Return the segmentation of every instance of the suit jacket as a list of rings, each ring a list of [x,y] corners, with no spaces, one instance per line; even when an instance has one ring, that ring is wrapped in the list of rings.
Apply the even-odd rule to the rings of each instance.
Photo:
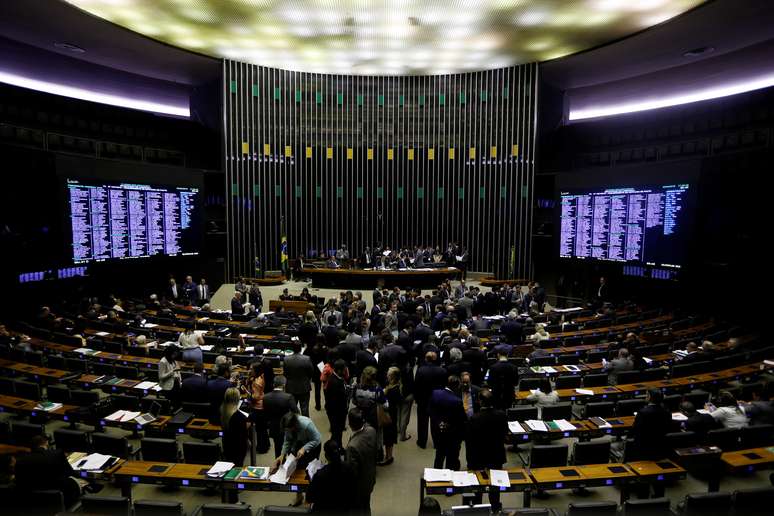
[[[184,283],[182,286],[183,293],[183,297],[189,302],[194,300],[196,296],[195,297],[196,291],[196,284],[192,282],[190,283]]]
[[[181,401],[188,402],[201,403],[203,399],[206,399],[207,395],[207,380],[201,375],[195,374],[183,380],[181,387]]]
[[[293,394],[303,394],[311,391],[311,382],[316,370],[309,357],[301,354],[294,354],[285,358],[284,363],[284,373],[287,379],[286,392]]]
[[[231,303],[231,309],[232,315],[242,315],[245,313],[244,308],[241,302],[235,298],[232,298]]]
[[[498,361],[489,368],[489,378],[488,382],[492,390],[496,407],[504,409],[510,407],[514,398],[514,389],[518,382],[518,368],[513,364],[507,361]]]
[[[461,398],[447,388],[434,390],[428,406],[431,423],[431,430],[434,442],[439,438],[445,438],[455,440],[462,440],[464,437],[464,433],[467,417],[464,411],[463,403]]]
[[[167,286],[165,290],[165,297],[170,301],[178,301],[182,297],[183,291],[180,285],[175,285],[176,293],[173,290],[171,286]]]
[[[63,452],[59,450],[48,450],[39,448],[32,450],[29,454],[18,455],[15,471],[17,487],[22,490],[62,490],[68,477],[77,475],[73,471]]]
[[[283,431],[280,427],[281,418],[288,412],[297,411],[296,401],[293,395],[280,390],[273,390],[264,395],[263,402],[263,409],[269,432],[271,436],[282,437]]]
[[[378,367],[377,361],[374,355],[370,352],[366,350],[357,350],[355,357],[355,364],[354,368],[357,370],[353,373],[358,376],[359,376],[365,368],[369,366]]]
[[[710,358],[709,356],[700,351],[695,351],[697,352],[690,353],[676,363],[679,364],[686,364],[700,362],[709,360]]]
[[[347,414],[348,399],[347,399],[345,383],[343,379],[339,377],[334,372],[328,379],[325,390],[325,408],[326,412],[335,414],[343,417]]]
[[[357,500],[371,495],[375,484],[377,451],[377,438],[375,429],[366,423],[363,428],[352,435],[348,443],[346,450],[346,461],[354,473],[356,480]]]
[[[505,441],[509,432],[507,417],[505,411],[494,409],[485,409],[475,414],[468,422],[466,432],[466,460],[468,469],[501,468],[503,464],[507,462],[505,450]]]
[[[504,335],[509,343],[518,345],[522,343],[522,339],[523,329],[522,325],[518,322],[514,320],[510,320],[502,324],[500,328],[500,332]]]
[[[671,413],[660,405],[648,404],[637,413],[632,427],[628,435],[634,439],[633,445],[636,456],[635,460],[656,460],[665,458],[668,454],[664,437],[670,430],[672,423]]]
[[[415,399],[418,404],[428,404],[434,391],[438,389],[443,389],[446,384],[448,376],[446,370],[442,367],[433,364],[420,366],[417,370],[414,382],[414,391]]]
[[[716,423],[714,419],[711,415],[697,412],[689,417],[683,424],[685,430],[693,432],[697,435],[700,440],[704,438],[709,430],[716,428]]]
[[[201,285],[197,285],[195,292],[195,299],[198,301],[205,301],[203,302],[209,301],[211,294],[210,290],[209,285],[203,285],[199,284]]]
[[[216,377],[208,380],[206,385],[207,399],[210,405],[210,422],[214,424],[220,425],[220,408],[223,401],[226,390],[234,385],[229,380],[222,377]]]

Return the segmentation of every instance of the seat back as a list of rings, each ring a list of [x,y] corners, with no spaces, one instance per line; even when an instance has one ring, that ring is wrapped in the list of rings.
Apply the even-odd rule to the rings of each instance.
[[[574,503],[569,503],[566,515],[569,516],[585,515],[594,516],[617,516],[618,506],[616,502],[610,501],[600,501],[598,502]]]
[[[632,416],[635,412],[639,412],[648,402],[644,399],[630,399],[626,400],[621,400],[617,402],[616,411],[616,415],[620,417],[625,416]]]
[[[16,380],[14,383],[15,395],[18,397],[36,401],[41,400],[41,389],[39,384],[20,380]]]
[[[250,505],[228,504],[217,504],[213,503],[211,504],[203,504],[200,508],[200,516],[252,516],[252,510]]]
[[[134,516],[183,516],[183,506],[182,502],[176,501],[136,500],[133,505],[134,507]]]
[[[699,440],[697,435],[695,432],[687,431],[682,431],[680,432],[672,432],[665,435],[666,448],[670,450],[693,447],[697,445]]]
[[[96,375],[114,375],[114,364],[111,362],[92,362],[90,365],[92,373]]]
[[[727,516],[730,512],[732,505],[732,495],[729,493],[716,492],[718,493],[699,493],[686,495],[684,507],[684,516]]]
[[[584,414],[584,418],[597,417],[606,418],[614,416],[615,410],[615,402],[592,402],[585,405]]]
[[[87,494],[81,497],[81,501],[83,512],[87,514],[114,516],[128,516],[130,511],[131,504],[129,498],[121,496],[99,496]]]
[[[598,441],[580,442],[575,442],[573,450],[573,465],[604,464],[609,462],[611,447],[611,441],[607,440],[596,440]]]
[[[530,467],[553,467],[564,466],[567,464],[568,452],[568,446],[565,444],[560,444],[556,445],[534,445],[530,452]]]
[[[143,438],[141,441],[141,450],[143,461],[160,462],[178,462],[178,453],[177,444],[174,439],[152,438]]]
[[[86,361],[80,358],[65,358],[64,369],[73,372],[87,373],[88,369],[88,365]]]
[[[11,437],[14,443],[18,446],[23,446],[28,447],[33,437],[45,435],[44,425],[22,422],[13,422],[11,428]]]
[[[529,366],[551,366],[556,364],[556,357],[551,355],[547,355],[545,356],[536,357],[529,359]]]
[[[14,381],[9,378],[0,378],[0,394],[5,395],[10,395],[10,396],[14,395]]]
[[[82,406],[88,406],[93,404],[99,401],[99,391],[76,390],[72,390],[70,393],[71,403],[75,405]]]
[[[110,435],[103,433],[96,432],[92,434],[92,445],[94,452],[102,454],[116,456],[127,460],[131,454],[131,448],[127,437]]]
[[[757,516],[766,514],[770,514],[774,505],[774,487],[762,487],[750,489],[739,490],[734,493],[734,510],[735,514],[740,516],[745,515]]]
[[[67,429],[59,429],[54,431],[53,435],[56,448],[66,453],[71,452],[88,452],[91,450],[91,446],[88,433],[83,431]]]
[[[538,411],[537,407],[523,406],[517,406],[515,407],[508,408],[506,413],[509,421],[524,421],[533,419],[537,419],[538,415]]]
[[[66,385],[58,384],[47,386],[46,391],[46,396],[49,401],[53,402],[66,404],[70,404],[70,389]]]
[[[617,374],[617,382],[619,385],[632,384],[642,381],[642,373],[637,370],[632,370],[630,371],[622,371]]]
[[[578,375],[566,375],[562,376],[558,376],[555,381],[555,389],[566,389],[577,388],[581,387],[581,383],[582,377]]]
[[[58,490],[36,490],[24,494],[25,502],[20,506],[24,508],[26,514],[30,514],[41,515],[45,514],[52,515],[66,510],[63,492]]]
[[[740,445],[740,430],[731,428],[723,428],[708,431],[705,441],[707,444],[717,446],[724,451],[734,451],[739,449]]]
[[[586,374],[583,379],[583,387],[599,387],[603,386],[608,385],[608,374]]]
[[[741,429],[741,448],[743,449],[767,446],[772,444],[774,433],[774,425],[770,424],[763,424],[746,427]]]
[[[271,505],[267,505],[258,513],[262,516],[280,516],[290,514],[307,514],[311,513],[311,508],[307,507],[294,507]]]
[[[139,378],[139,372],[137,366],[133,366],[115,365],[115,375],[121,378],[128,379],[135,379]]]
[[[551,420],[564,419],[568,420],[572,418],[572,402],[564,402],[562,403],[558,403],[554,405],[546,406],[541,408],[541,420]]]
[[[196,418],[209,418],[210,412],[210,407],[209,403],[182,402],[182,411],[187,412],[193,413]]]
[[[670,505],[670,500],[667,498],[655,498],[653,499],[642,499],[628,500],[624,503],[623,516],[671,516]]]
[[[111,396],[114,406],[115,410],[121,410],[140,411],[140,400],[137,396],[130,394],[115,394]]]
[[[527,391],[531,390],[538,389],[543,381],[543,378],[520,378],[518,390],[521,391]]]
[[[183,455],[185,463],[194,464],[202,464],[206,465],[213,464],[220,460],[221,454],[220,444],[214,443],[206,443],[190,441],[183,442]]]

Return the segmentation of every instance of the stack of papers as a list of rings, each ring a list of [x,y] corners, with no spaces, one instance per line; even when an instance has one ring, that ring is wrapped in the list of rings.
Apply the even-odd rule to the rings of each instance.
[[[96,355],[100,352],[89,348],[78,348],[74,350],[74,351],[83,355],[92,356]]]
[[[675,421],[685,421],[688,419],[687,416],[680,412],[674,412],[676,413],[672,413],[672,420]]]
[[[491,469],[490,472],[490,484],[494,486],[503,487],[510,487],[510,479],[507,471],[501,470],[495,470]]]
[[[547,432],[548,428],[544,422],[539,420],[528,420],[524,422],[530,430],[534,431]]]
[[[154,328],[158,326],[157,324],[153,323],[146,323],[142,325],[144,326],[142,327],[147,328]]]
[[[135,389],[148,390],[154,388],[157,384],[157,383],[150,381],[144,381],[134,386]]]
[[[137,412],[125,410],[119,410],[108,416],[104,418],[107,420],[119,422],[127,422],[133,420],[141,414],[140,412]]]
[[[291,476],[295,471],[297,463],[297,459],[293,454],[289,454],[286,459],[286,460],[278,470],[268,478],[273,483],[285,485]]]
[[[95,335],[103,337],[108,336],[111,334],[108,332],[100,331],[95,333],[97,334]]]
[[[580,368],[576,365],[567,365],[563,366],[569,371],[576,372],[580,371]]]
[[[214,478],[221,478],[233,468],[235,464],[231,462],[222,461],[218,461],[206,472],[206,476]]]
[[[109,455],[104,455],[97,453],[93,453],[77,459],[71,465],[74,470],[79,471],[98,471],[102,470],[107,466],[109,462],[114,462],[115,458]]]
[[[424,480],[428,482],[451,482],[453,472],[448,469],[443,469],[425,468],[423,476]]]
[[[509,429],[511,433],[526,433],[526,431],[521,425],[518,421],[509,421],[508,424]]]
[[[200,348],[201,349],[204,351],[211,351],[214,347],[214,345],[201,345]]]
[[[576,430],[576,427],[571,423],[566,420],[562,419],[558,420],[554,420],[553,423],[557,426],[560,431],[572,431]]]
[[[35,406],[35,410],[42,410],[48,412],[56,410],[62,407],[62,403],[58,403],[45,401],[39,403]]]
[[[265,467],[247,466],[242,471],[239,477],[243,479],[266,480],[269,476],[269,468]]]
[[[452,482],[455,487],[465,487],[479,485],[478,479],[475,474],[467,471],[453,471],[452,474]]]
[[[590,395],[588,396],[594,395],[594,391],[593,390],[577,388],[576,387],[575,391],[577,394],[586,395]]]
[[[174,341],[166,341],[157,345],[160,347],[167,347],[171,345],[177,345],[178,343]]]
[[[313,459],[307,466],[306,470],[310,480],[312,480],[314,476],[319,470],[323,468],[322,462],[318,459]]]

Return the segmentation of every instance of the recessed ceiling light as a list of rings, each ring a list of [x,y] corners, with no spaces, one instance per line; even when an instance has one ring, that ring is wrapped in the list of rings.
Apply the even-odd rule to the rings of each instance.
[[[687,58],[691,58],[696,57],[713,52],[715,49],[715,47],[709,46],[700,47],[695,49],[689,50],[682,55]]]
[[[85,53],[86,51],[85,49],[79,46],[70,43],[64,42],[55,42],[54,45],[57,48],[75,53]]]

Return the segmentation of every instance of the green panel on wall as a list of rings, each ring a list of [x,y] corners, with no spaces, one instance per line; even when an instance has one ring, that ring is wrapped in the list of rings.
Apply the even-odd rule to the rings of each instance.
[[[363,197],[363,187],[361,186],[357,186],[356,191],[356,196],[358,199],[362,199]]]
[[[315,194],[316,198],[321,198],[321,187],[320,185],[316,185],[315,190]]]
[[[301,198],[302,194],[302,189],[300,185],[295,185],[295,197],[297,198]]]
[[[420,199],[424,199],[425,190],[424,187],[417,187],[417,198]]]
[[[445,94],[439,94],[438,98],[439,102],[439,105],[445,105],[446,102],[446,98]]]
[[[444,199],[445,197],[445,191],[444,187],[438,187],[437,192],[437,199]]]
[[[480,94],[480,99],[482,102],[486,102],[488,98],[488,92],[486,91],[481,91]]]
[[[485,198],[486,192],[485,186],[484,188],[483,186],[479,188],[479,198],[481,199]]]
[[[302,100],[302,91],[300,90],[296,90],[295,93],[295,102],[300,103]]]
[[[239,188],[237,183],[232,183],[231,188],[231,194],[234,195],[238,195],[239,191]]]
[[[276,100],[280,100],[282,96],[282,92],[280,87],[275,87],[274,90],[274,99]]]
[[[338,105],[342,105],[344,101],[344,97],[343,93],[339,92],[337,92],[337,103]]]
[[[399,95],[399,106],[403,107],[404,105],[404,99],[405,99],[404,95]]]
[[[458,190],[458,199],[462,200],[463,199],[465,198],[465,188],[461,187],[459,187]]]
[[[316,92],[315,93],[315,101],[317,104],[321,104],[323,99],[323,97],[322,92],[318,91]]]
[[[382,187],[377,187],[377,198],[382,199],[384,196],[384,188]]]
[[[281,190],[281,185],[275,185],[274,192],[275,190],[275,197],[281,197],[282,189]]]
[[[384,95],[379,94],[377,98],[379,107],[384,105]]]
[[[253,97],[258,97],[258,86],[257,84],[253,84],[251,88],[251,93]]]
[[[425,102],[425,96],[423,95],[419,95],[418,102],[418,103],[420,106],[424,106]]]
[[[526,199],[528,195],[527,189],[526,188],[522,188],[520,192],[522,198]]]
[[[465,104],[466,102],[466,93],[463,91],[462,90],[459,94],[459,103],[461,104]]]
[[[341,186],[337,186],[336,189],[336,194],[337,198],[342,198],[343,196],[343,187]]]
[[[261,186],[257,184],[253,186],[253,195],[256,197],[260,197],[261,195]]]
[[[404,187],[400,186],[398,187],[397,188],[397,199],[404,199]]]
[[[231,94],[232,93],[236,93],[237,91],[237,83],[235,80],[231,80],[229,84]]]
[[[509,97],[509,86],[508,88],[507,86],[503,88],[502,95],[503,98],[506,99]]]
[[[507,194],[507,190],[506,186],[501,186],[500,191],[500,197],[502,198],[506,198]]]
[[[358,94],[356,97],[356,102],[358,106],[362,106],[364,101],[363,96],[362,94]]]

